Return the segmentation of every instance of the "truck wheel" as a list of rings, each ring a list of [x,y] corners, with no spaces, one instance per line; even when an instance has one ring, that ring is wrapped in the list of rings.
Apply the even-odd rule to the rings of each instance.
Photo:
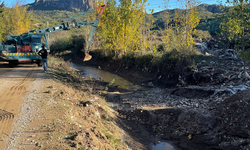
[[[40,67],[42,67],[42,60],[37,60],[37,65]]]
[[[13,67],[17,66],[18,62],[17,60],[10,60],[9,63],[9,67]]]

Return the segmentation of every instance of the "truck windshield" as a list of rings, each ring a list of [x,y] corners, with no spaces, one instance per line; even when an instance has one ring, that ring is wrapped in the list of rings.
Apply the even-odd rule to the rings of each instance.
[[[39,37],[33,37],[33,41],[32,39],[33,43],[38,44],[42,43],[41,42],[41,38]]]

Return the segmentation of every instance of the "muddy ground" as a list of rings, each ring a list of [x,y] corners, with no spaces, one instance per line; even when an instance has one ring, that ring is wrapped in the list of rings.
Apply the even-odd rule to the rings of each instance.
[[[189,72],[174,74],[171,72],[168,74],[157,74],[157,72],[142,70],[138,68],[127,69],[126,65],[120,62],[96,60],[94,59],[85,65],[100,66],[104,69],[120,75],[131,81],[135,81],[141,85],[145,85],[152,88],[145,91],[137,91],[132,94],[123,94],[124,91],[114,90],[106,95],[108,101],[112,103],[114,108],[119,114],[119,118],[125,120],[131,124],[135,124],[135,126],[141,125],[145,128],[134,128],[137,132],[141,134],[145,131],[149,132],[151,136],[156,136],[160,140],[174,141],[178,148],[185,149],[199,150],[204,149],[250,149],[250,137],[249,139],[250,130],[249,126],[250,116],[249,105],[250,81],[245,78],[243,71],[243,63],[241,59],[232,57],[231,55],[224,54],[222,50],[216,53],[223,53],[216,56],[210,54],[201,56],[195,67]],[[250,65],[248,62],[246,66],[248,74]],[[166,84],[171,83],[171,88]],[[158,84],[160,80],[162,84]],[[162,88],[164,86],[169,88]],[[159,85],[161,88],[157,88]]]

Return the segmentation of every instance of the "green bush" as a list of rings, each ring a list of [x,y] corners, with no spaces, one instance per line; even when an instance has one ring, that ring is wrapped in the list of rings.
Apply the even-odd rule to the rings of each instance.
[[[153,54],[145,54],[147,55],[137,56],[139,57],[135,58],[135,62],[139,65],[139,67],[147,66],[151,64],[154,57]]]
[[[204,39],[202,40],[207,39],[211,38],[211,36],[209,32],[207,31],[200,30],[196,30],[195,35],[194,33],[193,37],[199,39]]]
[[[158,62],[157,67],[158,65],[159,70],[166,71],[181,70],[185,68],[190,67],[193,65],[194,65],[194,53],[192,53],[188,55],[187,54],[182,52],[183,51],[178,51],[174,49],[175,50],[173,50],[166,52],[163,54]]]
[[[83,55],[86,43],[84,36],[80,35],[78,36],[66,36],[59,38],[58,38],[50,45],[51,53],[54,54],[63,52],[69,50],[71,50],[73,55],[77,56],[82,57],[82,54]]]
[[[83,54],[86,46],[86,41],[84,36],[80,35],[78,36],[73,36],[72,38],[73,48],[73,52],[75,55],[76,56],[80,56],[80,58]]]
[[[130,52],[132,53],[128,53],[124,56],[123,56],[122,60],[128,65],[126,66],[134,66],[136,61],[136,59],[134,53]]]
[[[70,37],[64,37],[60,38],[57,38],[50,46],[50,47],[52,54],[58,52],[62,52],[62,51],[70,49],[73,45],[72,38]]]

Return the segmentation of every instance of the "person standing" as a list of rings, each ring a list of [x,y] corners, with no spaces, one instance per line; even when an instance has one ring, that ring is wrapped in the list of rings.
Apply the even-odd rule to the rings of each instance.
[[[48,65],[48,61],[47,57],[48,53],[47,50],[46,50],[44,45],[40,46],[43,48],[37,53],[42,57],[43,66],[45,73],[47,71]]]

